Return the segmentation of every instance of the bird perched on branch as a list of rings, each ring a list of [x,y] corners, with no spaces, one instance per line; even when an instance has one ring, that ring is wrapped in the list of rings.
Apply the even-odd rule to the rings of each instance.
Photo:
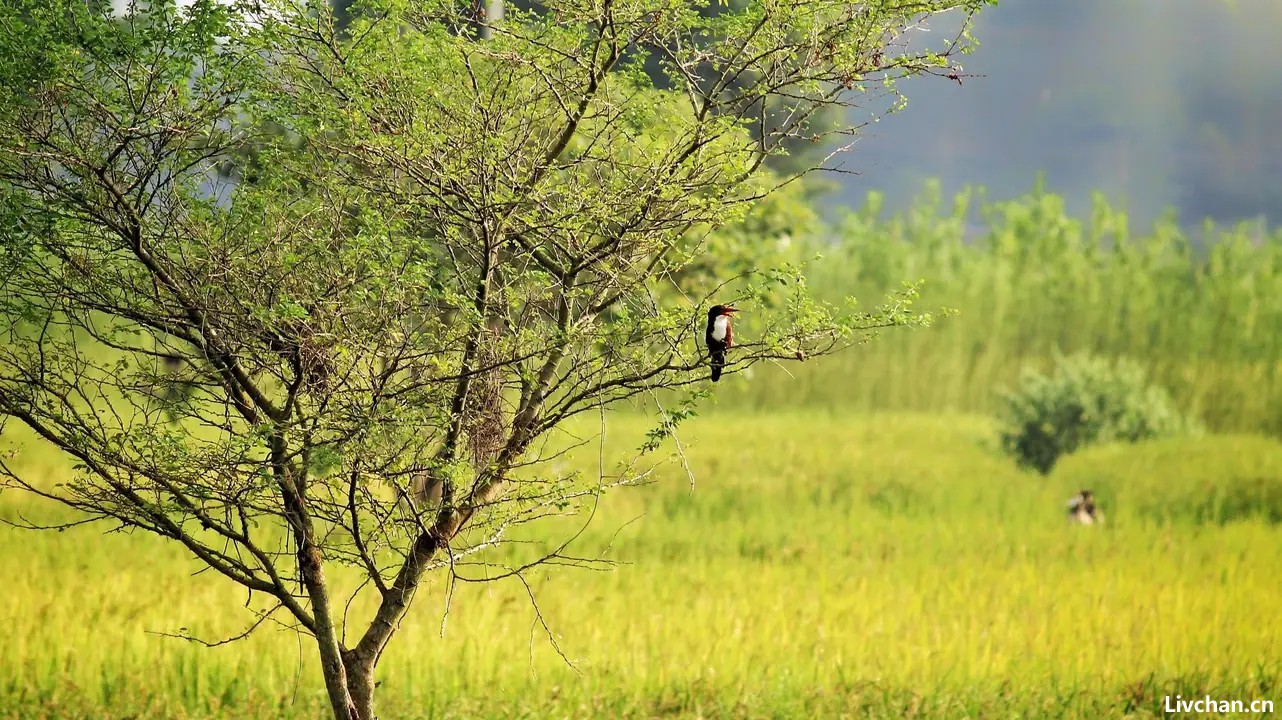
[[[726,362],[726,351],[733,345],[733,334],[731,316],[739,311],[731,305],[715,305],[708,312],[708,318],[705,336],[705,340],[711,360],[711,380],[716,383],[720,378]]]

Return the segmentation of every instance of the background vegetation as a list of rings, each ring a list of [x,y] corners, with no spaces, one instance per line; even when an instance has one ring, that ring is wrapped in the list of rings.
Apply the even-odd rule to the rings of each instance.
[[[1023,367],[1049,368],[1055,350],[1130,357],[1141,364],[1155,383],[1169,389],[1180,406],[1217,430],[1282,432],[1282,233],[1249,223],[1228,227],[1208,225],[1191,237],[1171,218],[1137,230],[1126,213],[1097,195],[1089,218],[1069,215],[1062,197],[1039,188],[1012,200],[990,201],[982,190],[970,190],[946,199],[933,184],[903,213],[886,213],[881,194],[870,194],[861,208],[844,216],[836,227],[809,238],[792,235],[784,223],[764,242],[790,241],[797,261],[822,253],[807,271],[812,287],[833,300],[850,294],[869,302],[907,280],[923,279],[921,306],[958,308],[959,314],[924,332],[889,333],[867,346],[815,365],[762,374],[721,394],[722,403],[744,408],[805,407],[861,411],[881,409],[944,410],[990,413],[999,407],[998,387],[1013,387]]]
[[[610,563],[544,568],[523,580],[447,586],[439,573],[419,596],[378,674],[382,718],[1144,718],[1161,716],[1166,695],[1282,702],[1282,232],[1267,228],[1282,200],[1280,5],[1275,0],[1013,3],[979,21],[985,51],[966,59],[966,72],[936,86],[909,87],[915,101],[894,122],[864,128],[868,141],[843,166],[863,174],[786,185],[739,224],[689,233],[707,252],[682,268],[664,300],[692,299],[755,267],[806,264],[809,285],[830,302],[856,295],[869,307],[904,281],[924,280],[916,309],[957,309],[931,329],[889,332],[838,357],[756,369],[711,386],[712,406],[664,441],[653,484],[609,492],[578,539],[576,554]],[[102,525],[33,534],[0,526],[0,718],[314,718],[326,712],[314,649],[287,629],[269,625],[246,640],[210,649],[166,635],[230,637],[251,622],[260,603],[173,547]],[[1135,362],[1206,434],[1077,448],[1042,475],[1002,453],[1001,390],[1015,387],[1023,370],[1049,370],[1059,353]],[[578,419],[553,444],[579,446],[564,456],[546,455],[561,473],[589,481],[632,454],[655,425],[651,399]],[[0,436],[0,458],[46,487],[71,481],[73,469],[11,423]],[[515,563],[578,533],[582,518],[552,518],[484,558]],[[0,495],[0,521],[75,522],[79,517],[11,492]],[[824,157],[831,147],[812,138],[790,138],[787,155],[771,156],[769,168],[787,174]],[[1077,490],[1090,487],[1107,519],[1089,528],[1067,524],[1064,503]],[[586,196],[658,177],[657,172],[584,175]],[[874,101],[822,118],[820,128],[864,121],[887,106]],[[1061,195],[1037,188],[1013,199],[991,200],[981,188],[946,195],[973,181],[1006,199],[1046,171]],[[598,231],[609,204],[563,214],[569,224]],[[395,64],[409,83],[432,87],[436,55],[420,68]],[[684,139],[670,109],[652,108],[646,122]],[[741,316],[739,339],[761,338],[764,313]],[[441,134],[457,160],[479,130]],[[45,74],[37,53],[10,53],[18,67]],[[655,62],[639,67],[651,80],[663,79]],[[943,178],[909,200],[926,175]],[[318,172],[345,193],[354,185]],[[368,604],[343,609],[368,618]]]
[[[1059,197],[1041,191],[1010,201],[988,203],[978,191],[947,200],[931,189],[905,214],[884,214],[876,195],[830,233],[819,231],[798,197],[762,207],[750,220],[752,238],[782,259],[802,260],[822,250],[810,273],[812,286],[833,298],[853,293],[869,301],[904,279],[927,278],[921,304],[961,310],[932,330],[887,335],[841,356],[719,384],[714,412],[686,424],[654,484],[606,495],[578,551],[622,563],[611,572],[549,571],[531,584],[540,613],[520,582],[456,587],[448,615],[439,581],[421,593],[402,642],[381,667],[383,717],[882,717],[1159,717],[1165,696],[1282,699],[1282,628],[1275,623],[1282,534],[1282,444],[1265,436],[1282,430],[1278,377],[1282,320],[1282,237],[1243,226],[1188,237],[1171,222],[1132,234],[1125,215],[1099,198],[1091,218],[1070,218]],[[243,594],[151,539],[81,528],[52,536],[0,530],[0,615],[9,619],[0,638],[0,718],[153,717],[189,718],[314,717],[326,706],[309,651],[275,630],[214,650],[144,632],[232,635],[249,619]],[[1095,447],[1067,456],[1045,478],[1002,455],[993,412],[1023,366],[1047,366],[1055,350],[1132,357],[1212,430],[1207,436]],[[607,441],[582,446],[563,463],[589,476],[635,449],[652,423],[621,406],[606,417]],[[1064,501],[1081,486],[1093,488],[1108,520],[1103,527],[1075,529],[1065,524]],[[52,518],[50,509],[11,495],[0,498],[4,518]],[[17,460],[55,484],[68,468],[36,451]],[[575,530],[569,521],[528,535],[536,549]],[[572,428],[562,441],[600,429],[593,417]],[[544,621],[577,669],[569,667],[543,632]],[[155,582],[175,589],[162,595],[143,590]]]

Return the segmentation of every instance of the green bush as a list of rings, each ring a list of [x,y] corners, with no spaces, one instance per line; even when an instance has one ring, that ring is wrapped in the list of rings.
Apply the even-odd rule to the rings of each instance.
[[[1046,375],[1033,371],[1024,371],[1018,390],[1003,393],[1002,447],[1023,465],[1047,474],[1061,456],[1092,444],[1112,442],[1128,442],[1200,431],[1200,424],[1180,412],[1166,391],[1149,383],[1142,368],[1127,359],[1110,360],[1082,353],[1070,356],[1056,355],[1054,374]]]

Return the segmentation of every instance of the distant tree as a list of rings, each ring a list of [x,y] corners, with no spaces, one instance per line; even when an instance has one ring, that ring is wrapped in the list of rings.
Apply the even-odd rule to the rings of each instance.
[[[1081,353],[1070,356],[1055,355],[1055,373],[1046,375],[1030,370],[1023,372],[1018,389],[1002,391],[1003,403],[1001,441],[1003,449],[1021,465],[1047,475],[1062,456],[1095,444],[1114,442],[1135,442],[1153,438],[1199,433],[1202,429],[1200,421],[1181,412],[1165,389],[1149,383],[1143,368],[1131,360],[1112,359]]]
[[[621,400],[705,385],[701,321],[709,301],[734,300],[757,317],[737,334],[728,373],[765,361],[821,355],[863,340],[878,328],[923,324],[906,293],[869,312],[815,303],[795,267],[749,269],[692,292],[671,282],[704,251],[702,241],[775,189],[761,163],[821,109],[844,106],[907,75],[949,72],[949,56],[966,49],[965,33],[933,52],[907,46],[912,29],[937,12],[974,13],[984,0],[756,2],[711,16],[688,4],[639,0],[544,3],[537,12],[511,9],[485,40],[459,30],[475,23],[475,3],[368,0],[356,6],[342,34],[327,3],[266,0],[230,7],[202,0],[181,11],[157,2],[119,20],[78,0],[9,0],[0,12],[0,420],[19,423],[77,462],[73,480],[50,487],[0,463],[4,482],[109,522],[168,538],[257,598],[254,627],[278,613],[315,641],[335,718],[374,718],[374,669],[428,572],[465,580],[518,578],[540,563],[577,563],[563,538],[535,557],[501,549],[514,526],[593,505],[604,489],[637,479],[630,465],[594,480],[560,475],[545,442],[565,420]],[[692,390],[642,445],[654,448],[702,394]],[[639,67],[656,52],[672,86],[659,90]],[[783,117],[750,113],[774,97],[797,108]],[[368,597],[359,619],[339,610],[352,594]]]

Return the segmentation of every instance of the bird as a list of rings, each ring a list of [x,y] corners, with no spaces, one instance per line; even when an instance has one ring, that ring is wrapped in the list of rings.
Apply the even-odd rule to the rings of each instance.
[[[1102,513],[1098,512],[1091,489],[1082,489],[1068,502],[1068,513],[1070,522],[1087,525],[1103,521]]]
[[[715,305],[709,309],[705,336],[705,340],[711,360],[711,380],[716,383],[720,378],[726,362],[726,351],[733,345],[733,334],[731,318],[738,310],[731,305]]]

